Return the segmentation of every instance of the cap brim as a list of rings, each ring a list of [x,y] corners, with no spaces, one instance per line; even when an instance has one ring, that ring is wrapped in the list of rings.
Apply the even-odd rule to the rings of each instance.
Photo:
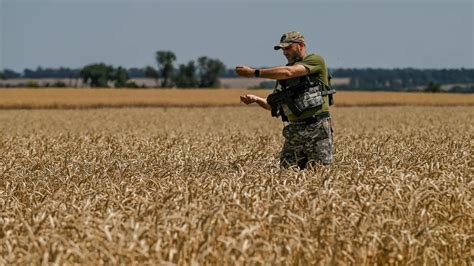
[[[278,45],[274,46],[274,50],[278,50],[282,48],[285,48],[291,45],[293,43],[281,43]]]

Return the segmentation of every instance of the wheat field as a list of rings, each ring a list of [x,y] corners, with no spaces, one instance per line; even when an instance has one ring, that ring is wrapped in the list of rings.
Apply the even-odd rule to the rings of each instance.
[[[278,166],[282,123],[260,108],[219,107],[197,108],[112,108],[73,110],[1,110],[0,116],[0,264],[161,264],[165,265],[230,264],[368,265],[381,264],[406,265],[472,265],[474,228],[472,143],[474,107],[399,106],[395,107],[332,107],[335,136],[335,162],[329,167],[320,167],[303,170],[280,170]]]
[[[0,89],[0,109],[75,109],[117,107],[180,107],[239,106],[239,96],[250,93],[265,97],[271,92],[267,90],[220,89],[76,89],[70,88],[68,89]],[[474,94],[430,93],[377,92],[354,92],[342,91],[335,94],[335,106],[341,107],[356,106],[398,106],[403,105],[414,106],[474,106]]]

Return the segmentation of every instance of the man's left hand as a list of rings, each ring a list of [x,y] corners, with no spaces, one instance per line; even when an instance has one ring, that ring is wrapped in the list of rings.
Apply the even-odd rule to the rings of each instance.
[[[255,69],[248,66],[237,66],[235,69],[236,73],[240,76],[245,77],[254,77],[255,71]]]

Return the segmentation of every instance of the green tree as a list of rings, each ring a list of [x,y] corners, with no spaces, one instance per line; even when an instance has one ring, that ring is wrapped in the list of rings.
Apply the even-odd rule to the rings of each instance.
[[[85,66],[80,72],[80,76],[83,80],[83,82],[89,84],[90,87],[108,87],[108,82],[113,80],[113,75],[114,69],[112,66],[106,65],[103,62],[98,64],[93,64]]]
[[[5,79],[5,77],[3,73],[3,72],[0,71],[0,79],[3,80]]]
[[[432,82],[429,82],[427,86],[425,87],[424,92],[432,92],[434,93],[441,92],[441,84]]]
[[[161,85],[161,87],[172,87],[172,82],[171,82],[174,69],[173,63],[176,59],[176,57],[174,53],[170,51],[157,51],[155,57],[158,67],[158,72],[159,76],[162,80]]]
[[[158,80],[159,76],[158,71],[154,68],[150,66],[147,66],[145,69],[145,76],[151,78],[153,78],[155,81],[157,87],[158,85]]]
[[[3,74],[6,80],[7,79],[11,79],[20,78],[21,76],[21,74],[14,71],[14,70],[9,69],[5,69],[3,70]]]
[[[212,59],[204,56],[199,58],[198,59],[198,67],[199,83],[199,87],[204,88],[208,88],[219,87],[220,85],[219,77],[225,73],[226,67],[221,61],[217,59]]]
[[[123,67],[119,67],[115,69],[114,70],[111,74],[111,78],[114,82],[114,84],[116,88],[121,88],[126,87],[127,82],[129,79],[129,75],[126,69],[122,68]]]
[[[186,64],[182,64],[180,65],[177,73],[174,78],[173,77],[174,82],[178,88],[194,88],[198,86],[198,79],[196,73],[197,69],[194,61],[191,61]]]

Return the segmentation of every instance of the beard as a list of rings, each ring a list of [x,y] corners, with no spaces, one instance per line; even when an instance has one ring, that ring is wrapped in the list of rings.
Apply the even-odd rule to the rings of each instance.
[[[300,54],[296,51],[295,51],[291,53],[287,56],[288,63],[294,63],[302,60],[303,59]]]

